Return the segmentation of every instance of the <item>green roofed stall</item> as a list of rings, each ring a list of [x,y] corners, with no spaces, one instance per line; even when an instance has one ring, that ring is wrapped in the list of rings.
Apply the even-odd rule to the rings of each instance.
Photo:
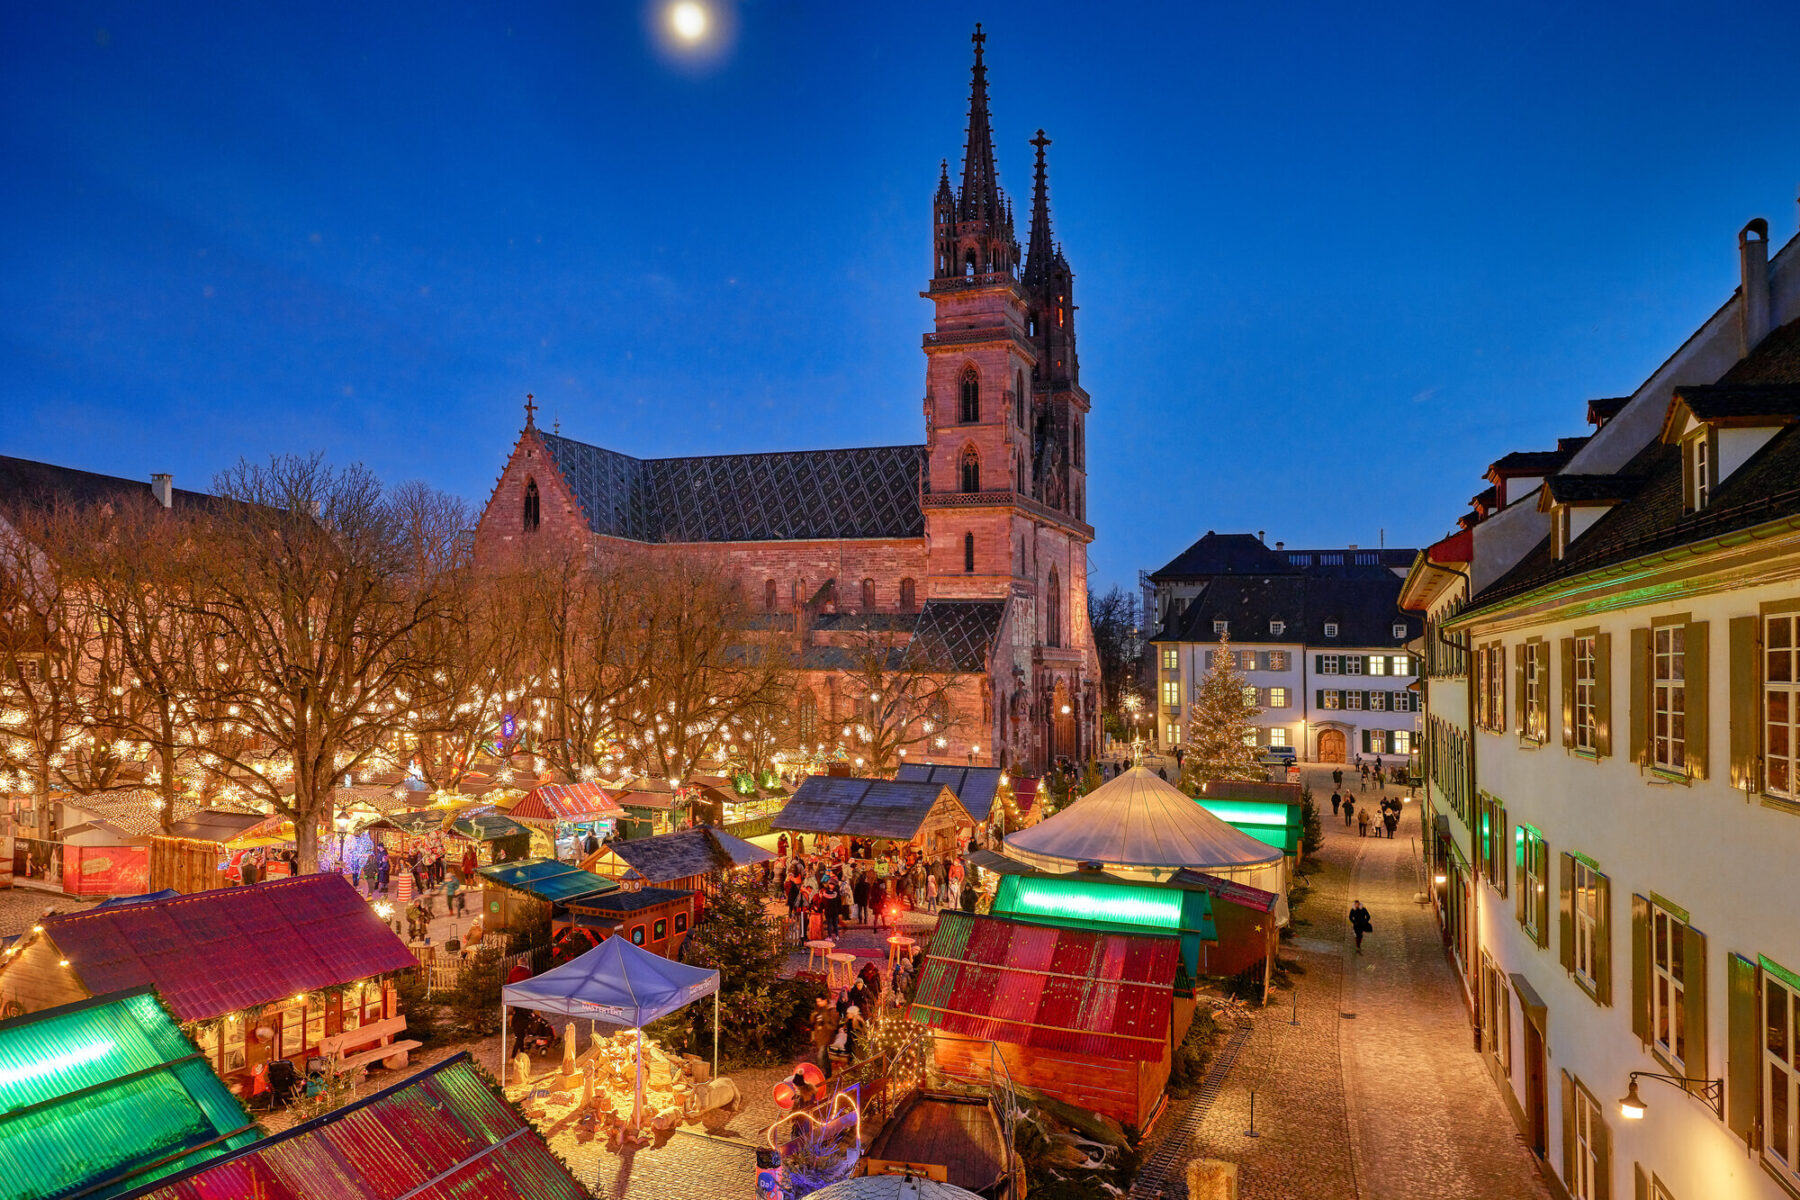
[[[57,1200],[68,1197],[103,1200],[142,1188],[151,1182],[255,1143],[259,1133],[241,1106],[149,988],[111,994],[0,1023],[0,1164],[0,1200]]]
[[[534,916],[528,904],[522,909],[518,901],[520,897],[554,906],[578,899],[595,898],[619,888],[620,883],[554,859],[535,858],[483,866],[477,871],[485,883],[496,885],[484,892],[489,919],[495,928],[516,929]]]
[[[1238,799],[1217,799],[1203,795],[1194,801],[1201,807],[1239,831],[1290,856],[1299,854],[1303,828],[1301,805],[1281,802]]]
[[[991,912],[1046,925],[1130,933],[1179,935],[1187,981],[1200,977],[1201,943],[1218,940],[1210,896],[1205,890],[1030,874],[1002,874]]]

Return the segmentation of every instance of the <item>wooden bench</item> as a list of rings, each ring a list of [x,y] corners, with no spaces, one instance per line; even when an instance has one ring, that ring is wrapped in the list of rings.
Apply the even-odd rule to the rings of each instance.
[[[319,1056],[326,1060],[328,1070],[339,1073],[352,1071],[378,1061],[399,1058],[400,1062],[388,1064],[397,1067],[405,1067],[407,1053],[423,1044],[417,1040],[390,1040],[406,1032],[406,1018],[398,1016],[323,1039],[318,1048]],[[356,1048],[376,1043],[372,1048],[356,1052]]]

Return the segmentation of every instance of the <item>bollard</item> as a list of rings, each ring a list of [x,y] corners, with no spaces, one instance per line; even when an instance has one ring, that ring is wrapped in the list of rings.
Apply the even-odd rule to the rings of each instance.
[[[1292,1010],[1290,1022],[1290,1026],[1298,1026],[1300,1023],[1297,1017],[1297,1002],[1298,990],[1296,986],[1292,1000]]]
[[[1244,1136],[1254,1138],[1261,1136],[1255,1129],[1255,1089],[1250,1090],[1250,1128],[1245,1132]]]

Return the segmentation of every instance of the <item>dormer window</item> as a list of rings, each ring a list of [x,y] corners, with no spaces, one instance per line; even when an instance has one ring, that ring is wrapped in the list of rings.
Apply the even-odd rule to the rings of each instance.
[[[1723,483],[1757,455],[1783,428],[1800,420],[1800,389],[1790,384],[1762,385],[1721,384],[1677,387],[1664,420],[1662,442],[1681,447],[1683,512],[1693,513],[1707,508]]]
[[[1326,622],[1324,625],[1324,636],[1327,638],[1335,638],[1339,636],[1339,624],[1335,622]]]
[[[1226,635],[1228,631],[1228,620],[1214,620],[1213,625],[1213,631],[1215,635],[1220,636]]]
[[[1404,640],[1407,633],[1407,627],[1405,624],[1397,623],[1392,626],[1392,634],[1395,639]]]
[[[1272,636],[1280,636],[1284,634],[1285,630],[1285,622],[1277,620],[1272,620],[1269,624],[1269,631]]]
[[[1683,441],[1685,509],[1691,512],[1704,509],[1716,484],[1716,457],[1713,432],[1704,426]]]

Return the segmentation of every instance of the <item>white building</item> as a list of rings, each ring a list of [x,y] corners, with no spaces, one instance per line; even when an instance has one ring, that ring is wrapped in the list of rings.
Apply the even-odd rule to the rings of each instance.
[[[1157,745],[1167,754],[1187,740],[1189,707],[1222,636],[1228,637],[1248,687],[1255,687],[1261,743],[1294,748],[1300,758],[1321,761],[1404,758],[1414,751],[1418,731],[1416,661],[1407,644],[1420,633],[1420,621],[1396,608],[1402,575],[1415,552],[1358,550],[1294,551],[1267,548],[1255,535],[1208,533],[1163,569],[1148,576],[1160,628],[1152,640],[1156,671]]]
[[[1481,1048],[1526,1139],[1570,1196],[1787,1200],[1800,1194],[1800,912],[1792,882],[1800,854],[1800,238],[1768,261],[1766,223],[1754,222],[1740,234],[1741,288],[1630,398],[1596,403],[1593,436],[1495,463],[1493,508],[1421,555],[1408,580],[1404,602],[1430,615],[1425,745],[1440,907],[1466,979]]]

